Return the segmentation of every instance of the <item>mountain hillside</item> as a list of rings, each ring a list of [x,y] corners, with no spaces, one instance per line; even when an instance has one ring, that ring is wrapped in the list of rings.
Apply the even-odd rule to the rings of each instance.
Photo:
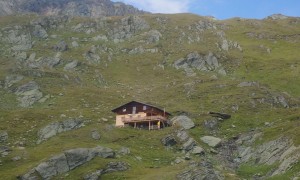
[[[16,14],[29,13],[36,13],[42,15],[58,15],[79,16],[90,17],[113,16],[120,16],[134,14],[142,14],[147,13],[132,6],[119,2],[113,2],[109,0],[0,0],[0,16]]]
[[[299,109],[300,99],[299,53],[300,45],[300,18],[288,17],[281,15],[271,16],[261,20],[236,18],[221,21],[191,14],[150,14],[94,18],[67,16],[40,16],[32,14],[22,16],[14,15],[0,17],[0,155],[0,174],[3,179],[111,179],[297,179],[300,175],[300,113]],[[115,115],[111,110],[133,100],[150,103],[162,107],[172,115],[169,127],[151,131],[129,127],[115,128]]]

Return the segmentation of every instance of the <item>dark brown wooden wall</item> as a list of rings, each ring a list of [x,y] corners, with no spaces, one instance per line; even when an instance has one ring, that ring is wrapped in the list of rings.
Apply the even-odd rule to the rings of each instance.
[[[147,116],[153,115],[151,116],[159,115],[164,116],[164,111],[154,107],[144,104],[136,102],[132,102],[130,103],[120,107],[119,108],[115,110],[115,114],[116,113],[119,115],[132,114],[133,110],[133,107],[136,107],[136,114],[140,112],[144,112],[147,113]],[[147,107],[146,110],[143,110],[143,106],[145,106]],[[126,111],[124,112],[123,113],[123,108],[126,108]],[[167,116],[168,114],[166,113],[165,115]]]

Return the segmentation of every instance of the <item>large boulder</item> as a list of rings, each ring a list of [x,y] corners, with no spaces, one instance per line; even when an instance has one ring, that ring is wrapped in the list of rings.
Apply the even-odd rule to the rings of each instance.
[[[205,136],[200,138],[202,142],[206,143],[207,144],[211,147],[215,147],[219,146],[222,140],[219,138],[211,136]]]
[[[194,127],[195,125],[193,121],[188,117],[184,115],[179,115],[181,116],[176,116],[171,119],[172,125],[175,126],[179,126],[185,129],[190,129]]]
[[[82,119],[78,119],[74,118],[76,119],[68,119],[64,121],[60,122],[54,122],[47,125],[41,129],[39,130],[37,135],[38,137],[37,144],[40,144],[41,142],[46,140],[58,134],[59,133],[72,130],[77,129],[83,126],[84,126],[84,122]]]

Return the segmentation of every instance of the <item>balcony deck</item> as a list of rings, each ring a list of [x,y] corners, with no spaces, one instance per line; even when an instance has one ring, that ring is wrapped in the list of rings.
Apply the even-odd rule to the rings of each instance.
[[[167,118],[166,118],[162,116],[147,116],[145,117],[137,117],[123,118],[122,121],[124,123],[129,123],[140,122],[144,122],[159,121],[167,121]]]

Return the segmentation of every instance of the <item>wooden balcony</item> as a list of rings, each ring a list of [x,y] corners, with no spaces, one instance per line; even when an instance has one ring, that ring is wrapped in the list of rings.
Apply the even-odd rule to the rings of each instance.
[[[136,117],[126,117],[125,119],[125,117],[121,119],[123,123],[141,122],[159,121],[165,121],[168,119],[162,116],[150,116],[142,117],[138,117],[134,116]]]

